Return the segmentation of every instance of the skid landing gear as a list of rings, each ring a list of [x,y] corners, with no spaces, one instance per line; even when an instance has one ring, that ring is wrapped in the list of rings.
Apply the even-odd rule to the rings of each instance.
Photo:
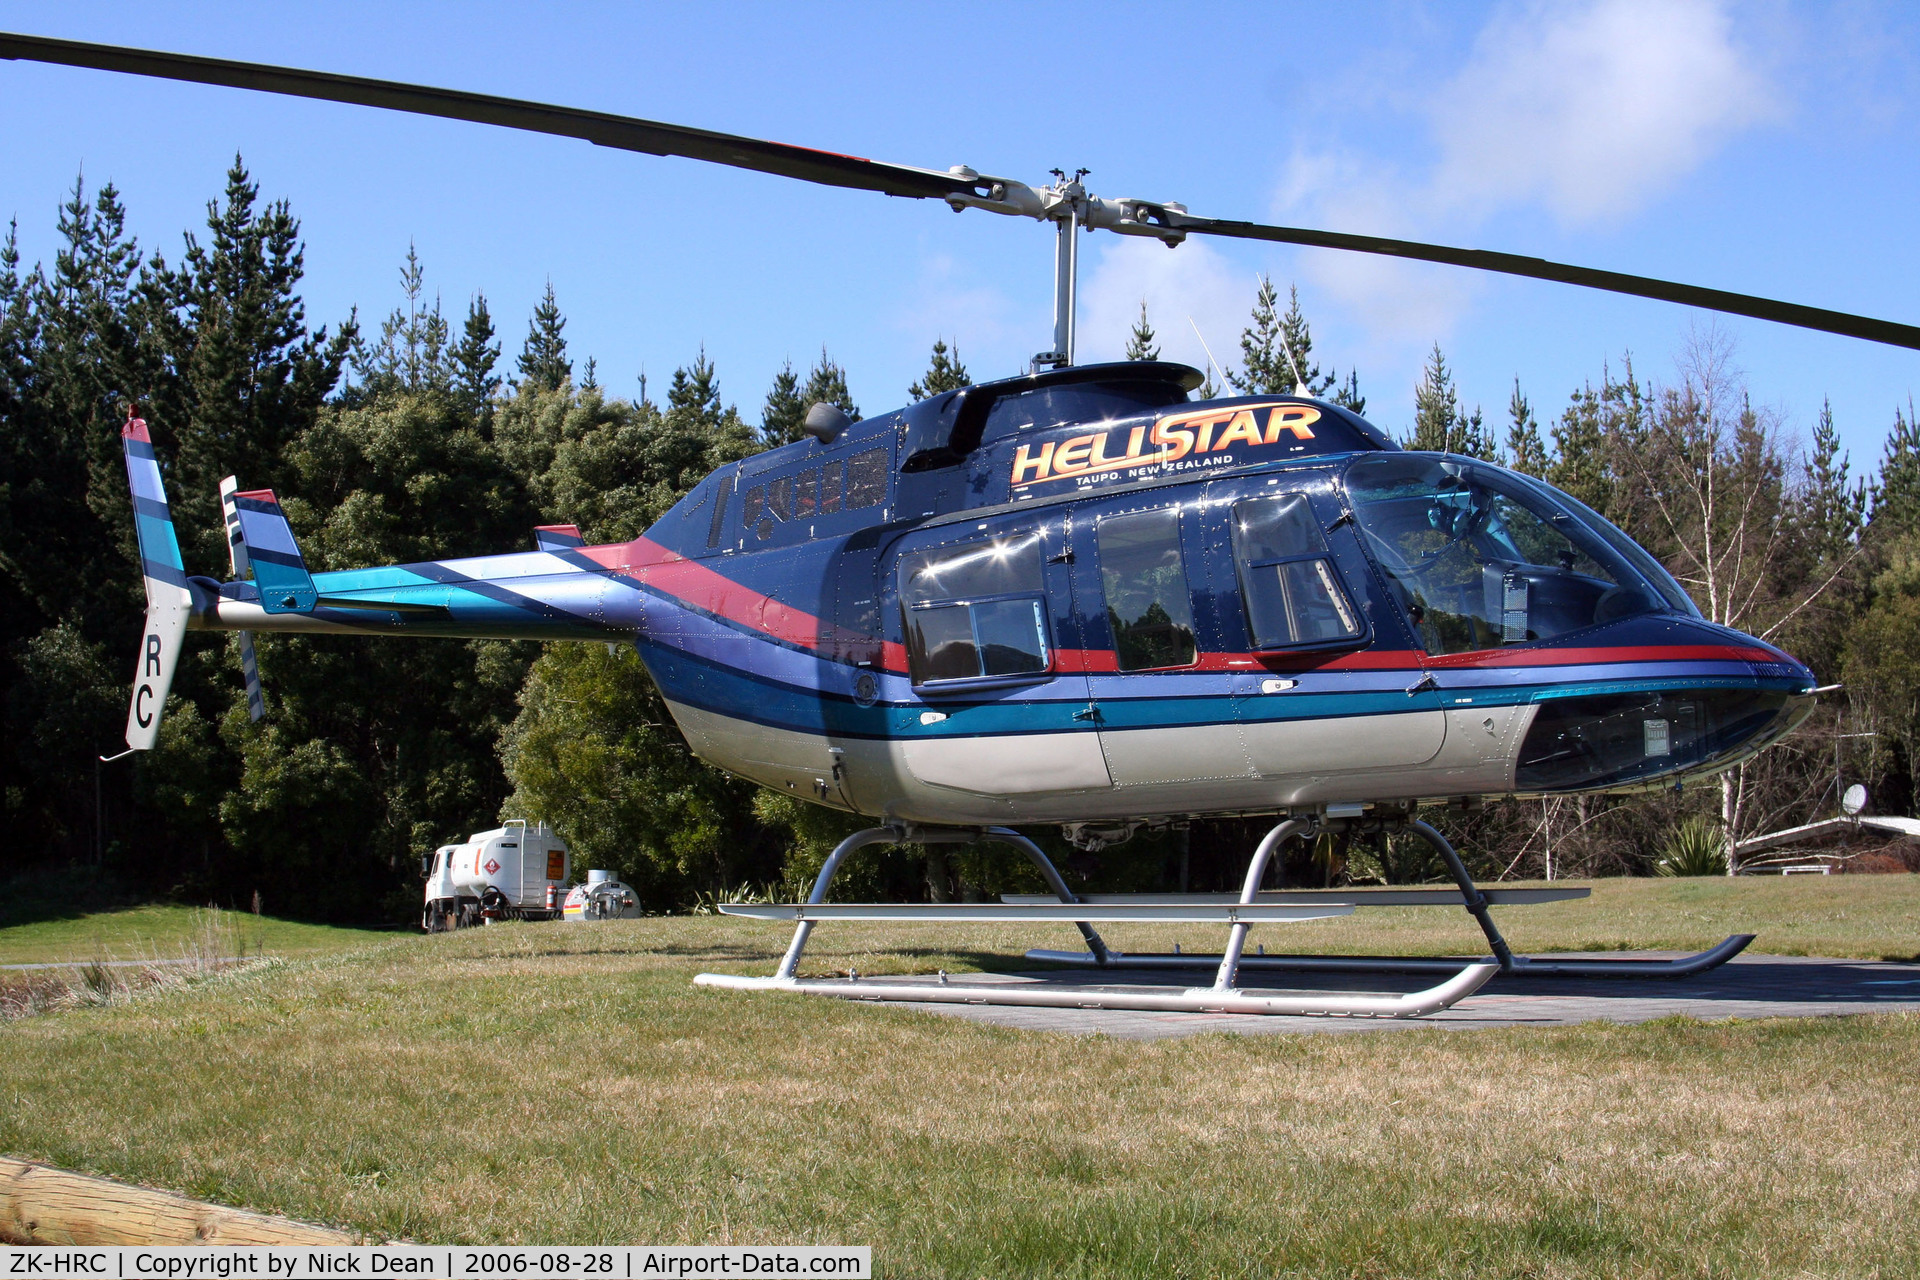
[[[1487,895],[1474,883],[1457,852],[1439,831],[1423,821],[1406,819],[1402,828],[1421,837],[1439,853],[1457,884],[1464,907],[1479,925],[1492,951],[1488,967],[1510,977],[1681,978],[1705,972],[1727,962],[1753,942],[1753,934],[1731,935],[1710,950],[1670,960],[1632,959],[1546,959],[1514,954],[1491,917]],[[1419,973],[1456,971],[1461,961],[1440,957],[1278,955],[1238,956],[1233,946],[1225,956],[1210,956],[1203,953],[1111,953],[1100,963],[1135,968],[1189,969],[1233,964],[1262,970],[1361,973]],[[1081,953],[1037,949],[1026,952],[1028,959],[1071,965],[1087,964],[1089,958]],[[1254,870],[1264,871],[1265,861],[1256,855]],[[1258,880],[1250,877],[1248,889],[1258,889]],[[1243,926],[1236,926],[1236,934],[1243,940]],[[1243,892],[1242,901],[1255,900]]]
[[[781,907],[721,906],[729,914],[798,919],[794,936],[774,976],[763,978],[701,973],[694,984],[745,990],[781,990],[873,1001],[983,1004],[1141,1011],[1400,1018],[1424,1016],[1446,1008],[1478,989],[1499,969],[1492,961],[1450,965],[1454,976],[1434,987],[1402,995],[1243,991],[1236,986],[1250,920],[1301,919],[1351,912],[1351,906],[1259,910],[1259,888],[1273,854],[1290,839],[1314,828],[1311,818],[1279,822],[1262,840],[1251,861],[1238,903],[1203,903],[1180,908],[1180,919],[1216,921],[1232,925],[1226,951],[1218,958],[1214,984],[1205,988],[1141,990],[1118,987],[1061,987],[1050,984],[952,983],[942,974],[939,981],[802,980],[795,973],[816,919],[808,917],[808,907],[820,907],[844,857],[867,844],[996,841],[1017,846],[1035,863],[1062,905],[1079,909],[1071,914],[1098,919],[1141,918],[1078,901],[1039,846],[1009,828],[951,829],[871,828],[850,836],[830,854],[805,905]],[[867,918],[961,921],[1009,918],[1000,904],[940,904],[929,907],[842,908],[841,919],[855,912]],[[1060,953],[1098,969],[1132,966],[1132,960],[1113,954],[1085,917],[1074,921],[1088,944],[1087,953]],[[1192,964],[1199,957],[1177,957]]]

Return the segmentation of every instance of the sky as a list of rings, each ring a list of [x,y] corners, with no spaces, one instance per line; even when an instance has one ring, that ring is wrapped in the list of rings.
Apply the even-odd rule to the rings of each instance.
[[[1093,193],[1181,202],[1196,214],[1381,234],[1532,255],[1919,323],[1920,10],[1898,4],[1679,3],[1067,4],[317,4],[0,2],[0,29],[455,87],[714,129],[938,169],[959,163],[1042,186],[1050,168],[1087,168]],[[287,199],[304,226],[307,312],[315,323],[378,319],[400,302],[399,269],[411,245],[456,325],[475,290],[489,298],[510,364],[545,286],[555,289],[576,368],[590,355],[612,394],[655,393],[704,347],[730,400],[752,421],[777,370],[831,354],[867,415],[900,406],[937,336],[955,344],[976,380],[1019,373],[1051,340],[1052,230],[1033,222],[476,125],[14,61],[0,64],[0,215],[16,218],[24,258],[51,259],[58,206],[76,178],[119,186],[141,245],[174,259],[239,152],[268,199]],[[1920,353],[1559,285],[1310,249],[1196,238],[1176,249],[1102,232],[1081,241],[1080,360],[1117,358],[1143,299],[1169,359],[1233,362],[1260,275],[1297,288],[1322,367],[1358,371],[1369,418],[1396,435],[1408,429],[1423,359],[1438,342],[1472,405],[1503,430],[1515,379],[1544,420],[1558,416],[1572,391],[1630,357],[1640,376],[1665,383],[1702,338],[1728,347],[1756,402],[1803,435],[1827,399],[1856,468],[1874,466],[1893,418],[1920,386]]]

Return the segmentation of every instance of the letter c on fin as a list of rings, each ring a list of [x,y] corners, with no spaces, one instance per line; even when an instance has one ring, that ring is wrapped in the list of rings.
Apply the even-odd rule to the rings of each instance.
[[[145,708],[145,701],[151,697],[152,691],[149,685],[142,683],[135,694],[135,719],[139,727],[144,728],[150,727],[153,722],[153,714]]]

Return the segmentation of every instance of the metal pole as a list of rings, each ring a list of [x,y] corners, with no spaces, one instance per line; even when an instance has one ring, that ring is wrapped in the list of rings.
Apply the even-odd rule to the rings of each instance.
[[[1041,849],[1025,836],[1009,828],[994,827],[986,829],[984,836],[1019,847],[1038,868],[1060,901],[1072,903],[1079,901]],[[1088,922],[1078,921],[1076,925],[1094,958],[1097,965],[1106,966],[1112,963],[1109,951],[1103,940]]]
[[[1240,899],[1241,904],[1251,904],[1257,901],[1268,863],[1276,850],[1289,839],[1310,826],[1304,819],[1288,819],[1275,826],[1263,839],[1257,848],[1250,863]],[[1213,991],[1224,992],[1233,990],[1240,958],[1249,927],[1245,922],[1232,925],[1228,946],[1223,954],[1213,987]]]
[[[1056,290],[1054,310],[1054,335],[1053,350],[1063,366],[1071,366],[1074,358],[1077,258],[1077,212],[1070,203],[1066,216],[1057,220],[1056,261]]]
[[[1466,909],[1478,922],[1503,973],[1512,973],[1515,965],[1509,946],[1492,920],[1486,898],[1471,878],[1458,854],[1439,831],[1425,822],[1416,820],[1408,823],[1408,829],[1421,836],[1442,856],[1465,898]]]

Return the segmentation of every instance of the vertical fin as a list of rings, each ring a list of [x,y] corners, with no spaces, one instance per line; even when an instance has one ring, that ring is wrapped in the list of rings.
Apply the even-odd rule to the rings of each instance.
[[[138,657],[125,739],[130,749],[147,750],[154,745],[190,615],[192,599],[159,468],[145,421],[130,414],[122,433],[148,608]]]

